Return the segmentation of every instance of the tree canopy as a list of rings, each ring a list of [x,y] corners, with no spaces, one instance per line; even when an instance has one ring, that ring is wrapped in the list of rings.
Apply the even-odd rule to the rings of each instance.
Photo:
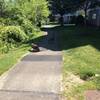
[[[35,36],[37,35],[35,34],[39,32],[39,30],[40,26],[47,21],[47,19],[50,13],[49,10],[48,5],[48,1],[46,0],[0,0],[0,34],[1,32],[0,37],[0,48],[3,47],[7,47],[8,49],[8,44],[11,48],[11,45],[16,45],[21,42],[26,41]],[[18,41],[21,40],[23,41]]]
[[[98,0],[49,0],[49,1],[51,5],[50,7],[53,13],[60,13],[61,15],[65,13],[66,11],[67,13],[70,12],[75,11],[79,9],[87,10],[88,9],[94,7],[98,5],[100,1]]]

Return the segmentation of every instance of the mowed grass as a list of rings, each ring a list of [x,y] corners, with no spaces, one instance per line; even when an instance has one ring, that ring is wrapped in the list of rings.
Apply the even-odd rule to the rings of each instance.
[[[1,76],[4,72],[9,70],[9,68],[10,68],[20,60],[22,56],[23,55],[28,52],[29,46],[27,45],[23,45],[18,48],[12,50],[5,54],[0,54],[0,74]]]
[[[86,90],[96,89],[100,89],[100,30],[99,28],[87,27],[77,27],[74,26],[70,27],[59,27],[58,29],[60,33],[60,44],[61,48],[63,51],[63,77],[64,89],[63,93],[65,97],[66,96],[68,100],[85,100],[84,95],[86,94],[84,94]],[[80,82],[76,85],[73,83],[75,82],[70,82],[71,80],[68,80],[68,78],[69,77],[71,77],[67,74],[70,73],[76,76],[81,80],[84,82],[80,83]],[[68,87],[68,81],[69,81],[70,84],[72,84],[70,90]],[[76,82],[77,84],[77,81]]]
[[[31,40],[24,44],[21,44],[19,47],[15,48],[14,48],[7,53],[1,53],[0,51],[0,75],[1,75],[5,72],[7,71],[12,67],[19,61],[20,61],[22,57],[28,53],[30,52],[28,51],[32,48],[31,47],[30,43],[32,43],[40,41],[42,38],[42,34],[43,36],[42,32],[38,32],[36,36],[34,36]]]

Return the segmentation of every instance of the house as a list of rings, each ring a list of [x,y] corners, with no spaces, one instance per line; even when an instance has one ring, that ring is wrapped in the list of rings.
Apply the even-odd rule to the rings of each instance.
[[[59,14],[55,14],[54,16],[53,14],[55,21],[59,22],[59,20],[61,17],[61,15]]]
[[[80,9],[74,12],[68,13],[66,12],[63,16],[63,22],[66,24],[73,23],[72,20],[76,18],[74,17],[80,16],[78,15],[82,15],[84,17],[85,14],[83,10]]]
[[[63,23],[66,24],[71,24],[73,19],[74,18],[80,15],[84,16],[85,15],[83,10],[76,10],[78,11],[68,13],[67,10],[63,16],[62,17],[59,13],[57,14],[52,15],[54,16],[55,21],[59,22],[60,18],[63,17]]]
[[[57,14],[53,15],[56,22],[59,22],[61,17],[62,17],[63,17],[63,21],[65,24],[69,24],[71,20],[74,15],[70,13],[66,14],[65,14],[62,16],[59,14]]]
[[[100,7],[96,7],[98,8],[90,9],[88,12],[88,23],[91,25],[96,26],[100,26]]]
[[[74,14],[70,13],[66,14],[64,14],[63,17],[63,21],[65,24],[69,24],[71,21],[73,16],[76,16]]]

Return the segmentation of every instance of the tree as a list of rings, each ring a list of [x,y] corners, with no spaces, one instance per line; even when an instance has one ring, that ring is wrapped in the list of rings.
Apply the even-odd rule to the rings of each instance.
[[[85,24],[87,24],[87,20],[88,14],[87,14],[89,9],[94,8],[97,6],[99,6],[100,2],[99,0],[83,0],[80,5],[80,8],[84,10],[85,14]]]
[[[67,13],[70,12],[76,11],[80,9],[83,9],[85,13],[85,22],[86,24],[87,14],[88,9],[92,8],[99,4],[98,2],[100,2],[99,0],[49,0],[51,6],[50,7],[50,8],[53,14],[54,13],[58,13],[62,16],[66,11]]]
[[[79,4],[83,3],[82,2],[82,0],[49,0],[50,5],[50,9],[53,14],[58,13],[62,16],[66,13],[73,12],[74,12],[79,9]],[[61,21],[62,19],[64,17],[61,17]],[[62,25],[62,22],[61,23]]]
[[[41,23],[46,20],[50,13],[48,7],[48,2],[45,0],[34,0],[30,1],[31,6],[30,4],[31,7],[30,10],[30,16],[28,13],[27,17],[31,20],[34,22],[32,23],[35,23],[40,26],[41,26]]]
[[[12,0],[12,3],[10,0],[10,6],[8,7],[9,11],[9,15],[10,17],[15,18],[24,17],[24,18],[29,20],[35,25],[41,24],[42,22],[46,20],[49,15],[50,11],[49,13],[48,5],[48,2],[45,0]]]
[[[4,13],[5,9],[5,1],[4,0],[0,0],[0,17],[2,17]]]

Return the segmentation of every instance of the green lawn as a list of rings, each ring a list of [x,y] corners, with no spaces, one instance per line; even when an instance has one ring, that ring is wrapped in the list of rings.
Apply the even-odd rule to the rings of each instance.
[[[27,45],[23,45],[18,48],[14,49],[9,52],[5,54],[0,54],[0,76],[2,74],[10,68],[15,64],[18,62],[18,59],[19,61],[22,56],[23,55],[28,52],[29,46]]]
[[[40,33],[42,32],[38,32],[36,36],[35,35],[33,39],[30,40],[32,41],[29,41],[25,44],[23,44],[17,48],[15,48],[11,50],[7,53],[2,53],[4,54],[0,53],[0,75],[1,75],[5,72],[7,71],[14,65],[19,61],[20,61],[20,60],[22,57],[24,55],[29,52],[29,51],[31,48],[30,43],[33,42],[33,43],[36,42],[40,41],[42,38],[41,34],[42,35],[44,35]]]
[[[72,26],[68,27],[60,27],[58,26],[54,28],[55,30],[56,31],[60,33],[59,35],[60,37],[59,39],[61,48],[63,52],[63,91],[63,95],[69,100],[84,100],[84,92],[89,89],[100,89],[100,60],[100,31],[98,28],[84,27],[76,27]],[[10,68],[15,64],[21,59],[22,55],[26,54],[30,48],[30,45],[28,44],[24,44],[19,47],[12,50],[5,54],[0,54],[0,75],[2,74]],[[40,35],[35,39],[32,40],[34,41],[38,41],[42,39],[42,36],[41,38]]]
[[[64,62],[63,69],[63,81],[64,89],[63,93],[68,99],[69,100],[84,100],[84,92],[89,89],[100,89],[100,54],[100,31],[98,28],[84,27],[77,27],[73,26],[71,27],[59,27],[60,37],[60,42],[61,48],[63,51],[63,64]]]

